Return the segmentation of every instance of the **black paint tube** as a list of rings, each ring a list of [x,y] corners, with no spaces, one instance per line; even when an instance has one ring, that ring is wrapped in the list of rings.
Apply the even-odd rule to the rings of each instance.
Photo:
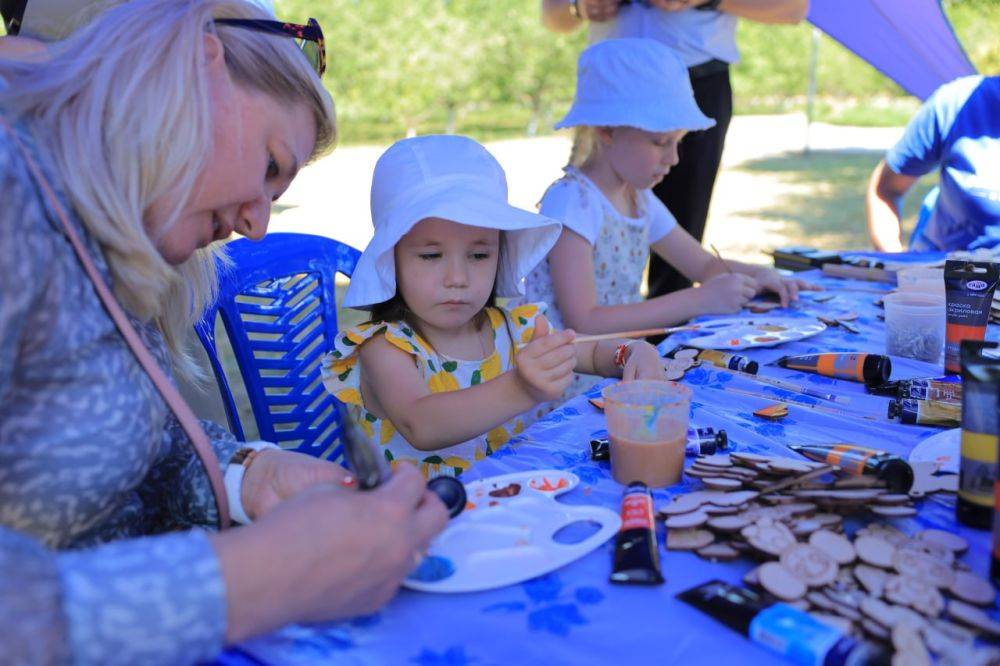
[[[1000,424],[997,412],[1000,360],[994,356],[1000,349],[995,342],[967,341],[961,343],[961,359],[964,395],[962,403],[959,488],[956,506],[956,517],[959,523],[986,530],[992,525],[994,496],[993,485],[998,473],[998,456],[997,447]]]
[[[623,584],[654,585],[662,584],[664,579],[660,570],[659,554],[655,532],[652,496],[647,486],[640,482],[634,482],[628,486],[623,495],[621,513],[622,525],[616,538],[613,569],[609,580],[613,583]]]
[[[865,387],[870,394],[899,398],[916,397],[916,395],[910,395],[910,391],[914,388],[937,389],[944,394],[957,394],[957,398],[961,399],[961,377],[957,375],[946,375],[941,377],[927,378],[917,378],[891,381],[876,385]],[[928,390],[928,395],[932,395],[933,391]]]
[[[872,643],[859,641],[830,625],[824,624],[806,612],[749,589],[714,580],[677,594],[677,598],[694,607],[753,641],[785,657],[789,662],[799,664],[821,664],[825,666],[889,666],[891,657],[884,649]]]
[[[1000,278],[1000,266],[991,262],[949,261],[945,265],[946,317],[945,371],[949,373],[961,372],[960,345],[963,340],[983,340],[989,319],[994,291]]]
[[[713,455],[719,451],[728,448],[728,436],[725,430],[717,430],[711,426],[702,428],[688,428],[685,452],[687,456],[708,455]],[[610,461],[610,441],[606,438],[590,439],[591,457],[592,461]]]

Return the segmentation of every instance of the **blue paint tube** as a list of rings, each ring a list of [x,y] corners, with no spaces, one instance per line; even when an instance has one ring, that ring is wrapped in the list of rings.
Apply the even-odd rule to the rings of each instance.
[[[793,663],[813,666],[819,664],[826,666],[882,665],[890,663],[890,656],[884,649],[871,643],[859,641],[835,628],[822,623],[809,614],[784,603],[772,603],[763,595],[752,590],[716,580],[685,591],[676,596],[681,600],[766,648],[778,653]]]

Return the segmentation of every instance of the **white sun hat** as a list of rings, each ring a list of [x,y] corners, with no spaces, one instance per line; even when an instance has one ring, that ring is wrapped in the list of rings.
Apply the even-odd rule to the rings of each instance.
[[[657,40],[641,38],[624,38],[601,41],[590,46],[581,53],[578,63],[576,94],[570,110],[562,120],[555,125],[556,129],[580,126],[607,127],[628,126],[652,132],[666,132],[678,130],[702,130],[715,126],[715,121],[702,113],[695,101],[687,69],[679,57],[669,48]]]
[[[422,219],[436,217],[466,225],[505,231],[496,286],[497,296],[510,297],[524,295],[523,278],[545,258],[561,233],[561,224],[555,220],[509,205],[506,176],[499,163],[485,148],[470,138],[452,135],[429,135],[397,141],[379,159],[375,167],[371,195],[371,207],[374,235],[358,262],[344,300],[346,307],[367,308],[390,299],[396,294],[394,246]]]

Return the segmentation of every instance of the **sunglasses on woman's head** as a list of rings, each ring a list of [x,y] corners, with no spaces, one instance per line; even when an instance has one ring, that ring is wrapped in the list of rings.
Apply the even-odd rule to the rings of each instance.
[[[255,19],[220,18],[214,20],[215,24],[241,27],[262,32],[293,38],[318,74],[322,76],[326,68],[325,45],[322,29],[316,19],[310,18],[306,25],[269,20]]]

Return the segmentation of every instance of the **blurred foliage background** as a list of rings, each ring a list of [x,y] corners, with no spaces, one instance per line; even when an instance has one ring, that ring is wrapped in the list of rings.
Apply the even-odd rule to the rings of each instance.
[[[459,131],[484,139],[546,132],[568,106],[573,94],[576,56],[586,43],[586,29],[570,35],[554,35],[540,24],[540,0],[276,0],[277,14],[283,19],[299,21],[311,16],[319,20],[326,34],[329,66],[325,81],[337,101],[344,142],[388,141],[413,132]],[[737,113],[773,113],[805,110],[812,25],[774,26],[741,21],[737,36],[743,60],[732,69]],[[823,34],[819,44],[816,120],[859,125],[903,125],[919,105],[880,73]],[[981,73],[1000,74],[1000,0],[944,0],[944,8],[964,48]]]

